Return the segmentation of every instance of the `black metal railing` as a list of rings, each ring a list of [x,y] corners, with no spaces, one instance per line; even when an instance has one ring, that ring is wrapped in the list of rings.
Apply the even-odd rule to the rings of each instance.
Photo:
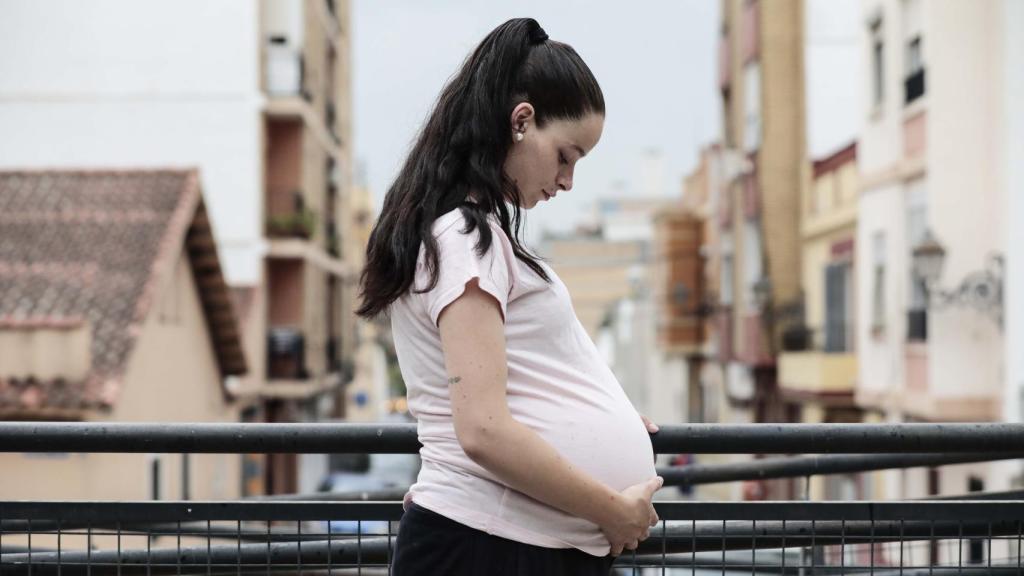
[[[274,573],[388,574],[402,507],[399,500],[362,502],[340,501],[336,494],[240,501],[210,502],[119,502],[3,501],[0,495],[0,572],[5,575],[260,574]],[[836,574],[991,574],[1021,571],[1023,504],[1019,493],[1002,493],[972,500],[858,502],[655,502],[661,521],[639,548],[616,559],[616,574],[667,573]],[[715,425],[693,424],[662,427],[652,438],[657,453],[827,454],[762,460],[779,477],[1017,458],[1024,453],[1024,424],[789,424]],[[420,448],[413,424],[175,424],[4,422],[0,424],[0,452],[189,453],[410,453]],[[732,469],[732,476],[703,477],[703,481],[728,481],[753,477],[765,471]]]
[[[402,514],[401,503],[357,502],[177,503],[157,502],[0,502],[0,566],[5,574],[76,575],[246,574],[275,572],[357,574],[387,574],[396,539],[395,524]],[[662,520],[637,550],[623,554],[615,563],[621,573],[648,568],[783,574],[814,574],[1021,573],[1023,501],[945,501],[929,502],[657,502],[655,506]],[[338,531],[336,519],[351,520],[355,528]],[[362,528],[371,523],[380,524],[379,534]]]

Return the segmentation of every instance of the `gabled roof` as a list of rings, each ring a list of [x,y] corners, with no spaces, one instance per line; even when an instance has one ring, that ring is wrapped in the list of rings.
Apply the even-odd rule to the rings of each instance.
[[[127,364],[150,309],[183,250],[187,250],[222,376],[241,374],[247,371],[231,296],[222,274],[196,170],[65,171],[61,170],[30,170],[26,171],[0,171],[0,330],[24,329],[34,326],[74,326],[87,324],[91,333],[91,368],[82,382],[44,381],[37,379],[0,379],[0,412],[24,412],[112,407],[118,398]]]

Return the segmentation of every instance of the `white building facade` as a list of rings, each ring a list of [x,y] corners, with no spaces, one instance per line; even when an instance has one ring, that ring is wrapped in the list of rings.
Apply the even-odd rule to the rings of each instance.
[[[861,183],[858,225],[857,296],[858,404],[869,411],[869,421],[1002,421],[1005,383],[1004,334],[996,306],[938,305],[937,291],[954,289],[970,274],[985,270],[991,258],[1007,254],[1005,206],[1008,198],[1007,119],[1012,104],[1006,89],[1010,55],[1006,52],[1004,23],[1013,8],[1000,0],[969,2],[912,0],[864,0],[861,40],[866,109],[857,148]],[[916,497],[937,493],[952,494],[1007,488],[1007,479],[988,464],[945,467],[936,472],[917,470],[889,473],[880,487],[880,497]],[[913,252],[930,231],[945,249],[945,266],[930,295],[913,266]]]

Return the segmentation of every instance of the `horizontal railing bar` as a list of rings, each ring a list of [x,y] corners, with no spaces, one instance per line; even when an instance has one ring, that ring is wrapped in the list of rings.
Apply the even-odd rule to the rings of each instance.
[[[658,473],[664,478],[666,486],[690,486],[726,482],[767,479],[800,477],[919,467],[925,466],[930,467],[954,464],[984,462],[1024,458],[1024,453],[982,452],[978,453],[933,454],[836,454],[812,456],[755,459],[742,462],[704,465],[698,464],[658,469]]]
[[[420,449],[414,424],[284,423],[80,423],[58,422],[1,422],[0,427],[0,452],[167,453],[414,453]],[[966,423],[958,424],[910,423],[906,424],[697,424],[665,425],[651,437],[657,453],[765,454],[840,454],[1024,452],[1024,423]]]
[[[919,500],[947,501],[952,500],[1024,500],[1024,490],[1011,490],[1009,491],[975,492],[965,494],[941,496],[930,496]]]
[[[273,521],[400,520],[403,511],[401,502],[252,502],[230,501],[50,501],[43,502],[22,501],[0,501],[0,520],[29,520],[43,519],[78,525],[112,525],[116,522],[131,524],[206,521]]]
[[[24,520],[61,522],[62,526],[111,526],[119,522],[124,526],[152,523],[211,521],[285,521],[400,520],[403,510],[401,502],[328,502],[148,501],[142,502],[86,501],[0,501],[0,520]],[[901,520],[952,521],[987,520],[996,521],[1024,519],[1024,501],[979,500],[975,501],[765,501],[761,502],[711,501],[654,501],[653,505],[663,520],[802,520],[897,521]]]
[[[331,564],[385,564],[395,544],[395,537],[382,536],[364,536],[360,541],[342,540],[295,543],[285,543],[201,546],[170,548],[116,550],[62,551],[59,560],[56,552],[32,553],[30,562],[29,554],[4,554],[0,559],[4,574],[30,573],[40,576],[54,575],[69,576],[88,573],[97,576],[131,573],[132,568],[150,570],[152,574],[176,574],[183,567],[201,567],[204,573],[207,565],[238,566],[294,565],[301,561],[302,565]]]
[[[35,535],[58,534],[83,536],[88,534],[94,537],[119,535],[129,537],[141,536],[164,537],[183,536],[265,542],[269,541],[276,542],[313,541],[326,539],[327,535],[326,529],[309,532],[305,532],[300,536],[294,528],[274,527],[269,532],[265,529],[244,528],[240,531],[232,527],[215,525],[207,529],[205,523],[181,523],[180,528],[175,523],[141,524],[125,524],[101,519],[95,522],[61,523],[50,520],[38,520],[31,521],[31,527],[27,520],[0,520],[0,534],[26,534],[31,533]],[[337,531],[330,534],[332,539],[356,538],[355,532],[343,532]],[[343,518],[336,518],[329,521],[356,521]],[[362,521],[368,523],[386,521],[379,519]]]
[[[159,453],[325,453],[416,453],[419,448],[415,425],[402,424],[292,423],[126,423],[0,422],[0,452]]]
[[[787,548],[881,543],[901,541],[980,538],[1019,533],[1020,521],[949,521],[939,522],[919,521],[842,521],[834,520],[814,522],[735,522],[707,521],[669,525],[663,538],[659,529],[637,549],[638,555],[683,554],[690,552],[731,551]],[[394,537],[378,536],[366,536],[357,541],[346,540],[287,543],[224,545],[203,547],[111,550],[66,550],[61,553],[60,564],[65,574],[78,574],[81,569],[89,569],[98,576],[109,573],[103,568],[129,570],[134,566],[147,566],[156,574],[165,574],[164,568],[176,571],[178,562],[185,567],[204,567],[208,564],[241,566],[294,565],[300,562],[305,566],[320,564],[344,564],[357,559],[365,563],[383,563],[394,546]],[[0,567],[6,569],[24,569],[31,564],[34,575],[56,573],[58,554],[51,552],[4,554],[0,557]]]
[[[1024,519],[1024,501],[987,501],[766,501],[754,502],[716,501],[655,501],[653,504],[661,518],[673,520],[758,520],[820,520],[824,519],[873,521],[896,521],[907,519],[930,521],[989,520],[1011,520]]]

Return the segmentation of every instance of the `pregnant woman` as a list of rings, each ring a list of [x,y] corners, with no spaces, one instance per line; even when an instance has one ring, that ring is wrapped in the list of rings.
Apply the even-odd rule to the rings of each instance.
[[[359,314],[367,319],[388,312],[411,413],[417,418],[423,468],[406,498],[393,564],[394,575],[525,575],[608,574],[614,557],[644,540],[658,520],[650,499],[663,482],[654,469],[649,433],[657,429],[641,419],[575,316],[568,292],[553,270],[526,249],[519,238],[521,213],[571,190],[575,166],[600,141],[605,111],[603,94],[589,68],[569,45],[551,40],[533,19],[513,19],[488,34],[445,87],[387,196],[368,245]]]

